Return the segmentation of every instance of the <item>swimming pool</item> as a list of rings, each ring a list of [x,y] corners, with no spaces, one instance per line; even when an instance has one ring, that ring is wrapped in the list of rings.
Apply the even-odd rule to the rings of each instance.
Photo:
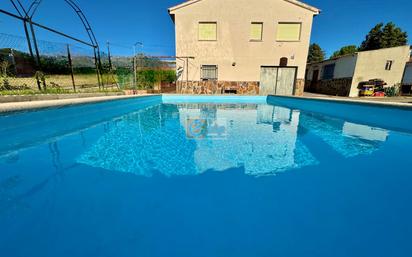
[[[0,256],[15,257],[137,256],[142,257],[209,257],[338,256],[383,257],[412,256],[412,172],[411,163],[412,141],[412,110],[405,109],[276,97],[221,97],[152,96],[140,98],[0,115]]]

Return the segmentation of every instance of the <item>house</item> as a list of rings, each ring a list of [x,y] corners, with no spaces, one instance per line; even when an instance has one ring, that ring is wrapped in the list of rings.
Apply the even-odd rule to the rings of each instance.
[[[179,93],[202,94],[220,94],[224,93],[247,94],[279,94],[290,95],[303,93],[305,71],[313,18],[320,13],[319,9],[295,0],[191,0],[170,8],[169,13],[175,25],[178,79]]]
[[[404,75],[402,82],[403,85],[412,85],[412,59],[406,64],[405,68]]]
[[[405,63],[409,60],[410,54],[410,46],[403,46],[399,47],[389,48],[369,51],[365,51],[339,57],[321,62],[309,64],[307,68],[305,90],[311,92],[333,95],[355,97],[359,96],[359,91],[358,87],[360,82],[376,79],[384,80],[389,85],[395,85],[401,83],[405,67]]]
[[[412,57],[409,62],[406,64],[402,81],[402,94],[406,95],[407,94],[411,95],[412,93]]]

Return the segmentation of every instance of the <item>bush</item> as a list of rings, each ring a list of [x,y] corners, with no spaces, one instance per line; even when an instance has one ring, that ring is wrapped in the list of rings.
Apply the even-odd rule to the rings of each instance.
[[[176,74],[174,70],[164,70],[148,69],[143,70],[138,70],[136,73],[137,80],[137,84],[136,88],[129,86],[125,89],[154,89],[155,84],[166,83],[172,83],[176,81]],[[134,76],[133,71],[127,70],[123,70],[118,69],[116,72],[117,78],[120,84],[127,79],[131,79],[133,82]]]
[[[400,95],[400,85],[394,85],[394,86],[387,88],[386,87],[384,91],[386,96],[391,97],[395,97]]]

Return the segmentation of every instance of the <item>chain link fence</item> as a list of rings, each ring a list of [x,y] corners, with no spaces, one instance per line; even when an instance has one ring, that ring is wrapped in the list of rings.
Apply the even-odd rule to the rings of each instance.
[[[84,92],[103,90],[131,90],[135,91],[144,90],[152,92],[171,92],[175,91],[176,73],[176,63],[173,57],[151,57],[141,53],[134,55],[124,54],[125,51],[116,51],[116,46],[107,47],[106,51],[96,52],[98,63],[96,63],[94,48],[40,40],[37,41],[40,57],[40,65],[30,53],[26,38],[18,36],[0,33],[0,68],[1,72],[0,91],[15,91],[24,90],[33,91],[46,89],[55,93]],[[123,53],[123,54],[112,54],[111,51]]]

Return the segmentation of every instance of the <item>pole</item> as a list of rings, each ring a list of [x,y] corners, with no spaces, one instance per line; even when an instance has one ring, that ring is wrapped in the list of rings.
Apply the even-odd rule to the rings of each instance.
[[[134,54],[133,57],[133,67],[134,77],[133,84],[133,88],[136,89],[137,79],[136,63],[136,44],[134,44],[133,47]]]
[[[24,29],[26,38],[28,45],[28,49],[36,70],[38,69],[39,63],[38,65],[38,60],[34,55],[31,43],[31,39],[29,33],[27,25],[27,20],[23,19]],[[36,81],[38,88],[39,92],[40,91],[42,90],[40,81],[39,80],[37,76],[36,77]]]
[[[71,56],[69,44],[67,44],[67,50],[68,62],[71,76],[73,88],[74,92],[76,92],[76,88],[74,76],[74,72],[73,69]]]
[[[108,56],[109,67],[108,82],[110,78],[111,79],[113,80],[110,83],[110,84],[113,89],[113,84],[116,84],[116,86],[119,90],[120,88],[120,87],[115,78],[113,73],[113,69],[111,57],[110,44],[109,40],[108,42],[107,40],[107,44]]]
[[[18,73],[17,68],[16,61],[14,55],[14,51],[11,47],[10,51],[10,55],[13,67],[14,67],[14,70],[16,77]]]
[[[101,59],[100,50],[98,45],[96,45],[97,52],[98,62],[98,67],[99,67],[98,71],[99,73],[102,86],[103,90],[104,88],[104,83],[102,71],[103,71],[102,66]]]
[[[32,20],[28,20],[30,27],[31,32],[33,40],[34,50],[35,48],[36,60],[37,64],[39,67],[39,69],[41,65],[40,60],[40,55],[37,42],[34,29],[33,25],[31,21]]]
[[[32,36],[34,48],[35,48],[36,57],[36,61],[37,67],[35,68],[39,71],[41,71],[41,64],[40,55],[39,51],[36,37],[33,25],[30,19],[27,19],[27,20],[29,23]],[[43,89],[46,90],[46,84],[45,79],[42,80],[43,84]],[[40,91],[41,89],[41,87],[39,82],[38,80],[38,85]]]
[[[100,76],[99,72],[100,74],[99,70],[97,56],[96,51],[96,47],[94,47],[94,56],[95,62],[96,72],[98,83],[99,91],[101,88]]]
[[[189,58],[186,58],[186,87],[188,87],[189,79]]]
[[[31,43],[31,39],[29,34],[27,26],[27,22],[25,20],[23,21],[25,34],[28,45],[28,49],[31,56],[36,63],[36,60],[34,56]]]
[[[108,54],[109,68],[110,72],[112,69],[111,55],[110,48],[110,43],[108,40],[107,43]]]

